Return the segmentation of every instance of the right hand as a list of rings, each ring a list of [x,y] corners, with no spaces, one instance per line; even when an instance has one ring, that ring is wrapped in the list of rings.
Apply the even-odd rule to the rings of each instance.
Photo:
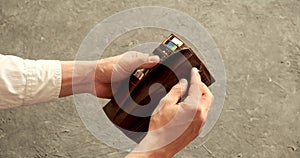
[[[179,100],[185,93],[187,89],[187,82],[184,78],[176,85],[172,88],[170,92],[161,100],[154,114],[151,118],[149,128],[149,132],[137,147],[128,157],[133,156],[160,157],[171,157],[181,150],[197,137],[200,133],[203,126],[205,122],[211,105],[213,100],[213,96],[207,86],[202,82],[199,74],[197,69],[193,68],[191,72],[190,89],[189,87],[188,95],[183,102],[177,103]]]

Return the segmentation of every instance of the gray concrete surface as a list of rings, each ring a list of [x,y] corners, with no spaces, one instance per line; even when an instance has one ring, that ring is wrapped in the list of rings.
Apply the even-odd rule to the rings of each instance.
[[[26,58],[35,59],[48,59],[73,60],[81,42],[90,30],[99,22],[105,18],[119,11],[138,6],[150,5],[170,7],[184,12],[190,15],[206,27],[213,37],[221,50],[226,68],[227,78],[227,95],[222,115],[213,130],[207,137],[204,145],[194,142],[176,156],[180,158],[199,157],[245,157],[300,158],[300,152],[300,57],[300,0],[222,0],[218,1],[198,0],[182,0],[166,1],[160,0],[148,1],[126,0],[101,0],[0,0],[0,53],[16,55]],[[92,157],[123,157],[126,153],[106,146],[91,135],[82,123],[75,109],[71,96],[54,102],[0,111],[0,158],[27,157]],[[124,51],[130,46],[143,43],[131,34],[141,35],[147,39],[153,40],[152,34],[156,32],[155,41],[160,42],[166,32],[155,29],[141,29],[123,36],[128,39],[125,44],[113,44],[107,52],[112,54]]]

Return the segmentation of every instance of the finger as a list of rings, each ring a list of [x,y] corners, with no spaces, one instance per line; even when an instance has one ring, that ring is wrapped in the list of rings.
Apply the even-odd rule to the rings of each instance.
[[[202,93],[203,91],[201,99],[201,104],[202,104],[204,109],[207,111],[209,111],[210,108],[212,104],[213,100],[213,96],[211,92],[207,86],[203,83],[201,85]]]
[[[148,60],[146,64],[145,62],[144,64],[139,67],[141,68],[151,68],[156,65],[160,62],[160,60],[159,56],[155,55],[153,56],[148,56]]]
[[[155,55],[156,56],[149,56],[149,54],[146,54],[134,51],[130,51],[124,54],[125,58],[127,58],[128,64],[130,70],[134,70],[138,67],[147,68],[151,67],[158,63],[159,63],[160,59],[159,57]]]
[[[118,61],[114,66],[113,71],[114,71],[113,73],[117,74],[117,80],[123,79],[127,77],[131,74],[133,73],[133,71],[137,69],[144,64],[150,63],[154,63],[153,59],[149,57],[149,55],[134,51],[130,51],[123,54],[119,57]],[[154,60],[156,60],[155,58]]]
[[[172,88],[169,92],[161,101],[163,105],[173,105],[177,103],[182,97],[186,92],[187,90],[187,86],[188,84],[186,79],[181,79],[179,83],[178,83],[174,86]]]
[[[201,100],[200,100],[202,96],[201,83],[202,83],[200,74],[199,73],[197,68],[192,68],[191,72],[190,85],[188,95],[185,99],[181,105],[182,105],[184,109],[188,111],[190,110],[194,111],[195,110],[201,110],[199,105],[200,105]]]
[[[202,95],[201,84],[202,83],[200,74],[198,73],[198,69],[196,68],[192,68],[191,73],[190,86],[188,94],[189,97],[196,99],[197,99],[199,102]]]

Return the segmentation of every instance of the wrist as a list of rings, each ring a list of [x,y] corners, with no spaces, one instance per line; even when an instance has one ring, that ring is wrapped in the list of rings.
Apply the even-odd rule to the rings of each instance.
[[[102,59],[97,61],[95,68],[96,68],[95,71],[94,77],[95,81],[96,84],[111,83],[111,78],[114,65],[114,60],[113,62],[112,58],[105,58],[107,59]]]
[[[141,152],[133,151],[126,156],[125,158],[137,158],[135,157],[142,158],[162,158],[160,157],[166,158],[173,157],[169,155],[165,152],[163,152],[159,150],[157,150],[153,151]]]
[[[93,62],[77,61],[63,61],[61,62],[62,68],[62,82],[60,96],[61,97],[67,96],[80,93],[92,93],[95,79],[95,65]]]
[[[156,147],[158,147],[157,145],[159,141],[157,136],[152,136],[146,135],[146,136],[136,147],[129,155],[132,155],[132,157],[139,157],[144,158],[142,157],[149,158],[159,158],[161,157],[166,158],[170,158],[174,155],[169,151],[167,150],[166,146],[163,146],[159,148]]]

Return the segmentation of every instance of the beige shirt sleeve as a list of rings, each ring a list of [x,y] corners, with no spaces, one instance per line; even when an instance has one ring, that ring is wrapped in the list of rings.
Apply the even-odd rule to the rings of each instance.
[[[61,86],[61,78],[62,74],[61,69],[61,65],[60,61],[52,60],[26,60],[15,56],[5,55],[0,55],[0,109],[10,108],[19,106],[51,101],[57,99],[59,95]]]

